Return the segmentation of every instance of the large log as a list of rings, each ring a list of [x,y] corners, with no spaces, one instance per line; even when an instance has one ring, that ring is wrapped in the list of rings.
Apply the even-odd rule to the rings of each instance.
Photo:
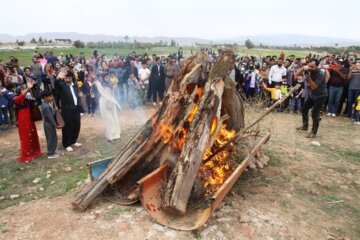
[[[199,108],[191,124],[180,156],[173,171],[170,176],[168,181],[163,199],[163,208],[165,211],[174,212],[177,214],[185,214],[187,204],[201,161],[209,140],[211,127],[211,126],[218,111],[220,115],[221,99],[223,93],[224,83],[222,80],[218,80],[215,84],[209,83],[206,85],[204,95],[202,96]]]
[[[86,209],[94,199],[98,196],[107,188],[109,184],[106,177],[112,169],[116,166],[120,164],[127,159],[139,149],[144,144],[151,134],[153,130],[153,123],[150,119],[138,132],[127,145],[123,151],[114,159],[104,172],[100,175],[98,179],[92,182],[81,191],[72,202],[73,207],[78,210],[82,211]]]
[[[235,57],[232,51],[223,51],[213,66],[209,74],[208,80],[205,87],[203,95],[200,100],[199,108],[196,113],[186,137],[184,145],[178,160],[168,179],[163,196],[163,202],[162,206],[165,211],[172,212],[176,214],[185,214],[188,201],[202,160],[202,157],[205,151],[209,141],[211,126],[216,116],[219,118],[221,113],[222,98],[224,89],[224,83],[223,79],[227,78],[231,67],[234,63]]]

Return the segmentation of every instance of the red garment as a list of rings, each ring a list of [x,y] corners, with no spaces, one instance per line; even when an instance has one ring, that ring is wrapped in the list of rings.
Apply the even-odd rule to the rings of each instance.
[[[18,129],[20,140],[21,147],[20,151],[20,155],[17,159],[18,162],[29,162],[38,157],[42,156],[43,154],[40,149],[39,139],[37,134],[37,130],[35,124],[31,119],[30,108],[26,106],[26,108],[19,109],[18,114]],[[14,98],[14,103],[21,106],[25,101],[25,96],[19,95]]]

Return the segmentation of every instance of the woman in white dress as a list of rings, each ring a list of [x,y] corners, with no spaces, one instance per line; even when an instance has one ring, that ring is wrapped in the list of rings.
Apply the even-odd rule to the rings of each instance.
[[[117,108],[121,109],[120,105],[118,103],[115,99],[112,93],[112,86],[111,84],[106,82],[100,83],[99,81],[95,81],[95,83],[100,94],[99,104],[99,108],[103,122],[105,126],[106,133],[106,137],[108,141],[112,142],[115,140],[120,138],[120,133],[121,133],[117,112]]]

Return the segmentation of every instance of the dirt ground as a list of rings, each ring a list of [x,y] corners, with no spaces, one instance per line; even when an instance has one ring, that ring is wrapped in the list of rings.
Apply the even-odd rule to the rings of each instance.
[[[118,206],[101,199],[85,212],[79,213],[72,210],[70,203],[77,188],[59,197],[46,197],[42,199],[19,203],[0,211],[0,239],[270,239],[360,239],[360,170],[360,127],[341,117],[333,118],[323,117],[320,126],[319,136],[315,139],[321,146],[312,145],[309,139],[304,138],[305,134],[296,132],[294,128],[302,122],[300,116],[281,113],[273,113],[261,123],[262,134],[270,130],[272,134],[271,139],[264,148],[265,152],[271,159],[268,166],[256,171],[248,171],[241,176],[227,197],[205,225],[197,231],[188,232],[176,231],[162,226],[153,221],[139,203],[129,207]],[[81,154],[89,154],[93,152],[94,144],[106,144],[100,118],[87,116],[82,118],[82,126],[80,139],[84,144]],[[119,115],[123,135],[132,135],[156,110],[150,108],[146,110],[134,110],[124,109]],[[17,131],[13,130],[0,138],[0,152],[7,154],[0,161],[15,161],[17,152],[9,150],[5,142],[11,142],[16,150],[19,146]],[[44,148],[44,135],[41,123],[37,123],[43,150]],[[247,120],[251,121],[258,113],[247,114]],[[86,172],[85,165],[81,172]],[[121,146],[127,143],[121,141]],[[71,155],[65,155],[71,159]],[[120,150],[115,148],[115,152]]]

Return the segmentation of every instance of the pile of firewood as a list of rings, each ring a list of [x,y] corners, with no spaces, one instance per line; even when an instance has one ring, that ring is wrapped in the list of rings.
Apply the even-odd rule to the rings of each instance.
[[[185,67],[173,80],[159,111],[153,116],[146,123],[121,152],[114,159],[100,177],[86,186],[76,197],[72,203],[75,209],[84,210],[97,198],[106,192],[107,194],[114,189],[124,197],[123,204],[131,203],[139,199],[140,192],[137,182],[164,164],[168,166],[167,177],[163,184],[161,195],[163,210],[169,213],[179,215],[185,214],[192,193],[199,185],[205,198],[215,192],[232,172],[237,163],[234,149],[238,145],[237,141],[245,137],[251,137],[248,131],[254,124],[245,129],[244,118],[244,108],[242,100],[235,87],[235,83],[229,77],[229,72],[235,61],[235,54],[231,51],[224,49],[212,67],[205,53],[200,52],[189,58]],[[255,160],[250,163],[250,167],[264,167],[269,159],[260,151],[255,154]]]

